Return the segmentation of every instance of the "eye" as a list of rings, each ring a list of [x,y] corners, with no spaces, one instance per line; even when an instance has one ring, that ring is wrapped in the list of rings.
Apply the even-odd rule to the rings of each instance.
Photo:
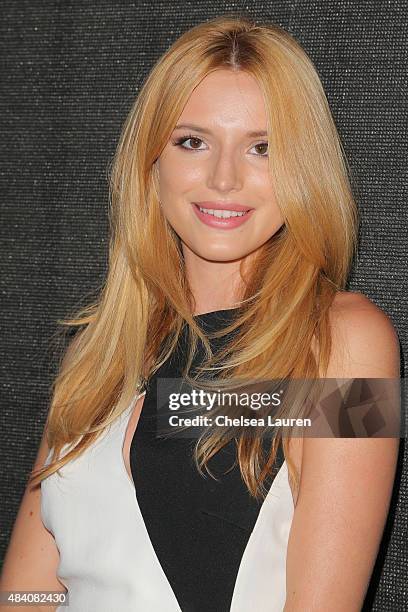
[[[199,151],[205,150],[204,141],[200,138],[191,134],[187,134],[178,138],[173,142],[174,146],[178,146],[184,149],[190,150]],[[260,142],[253,146],[250,150],[254,149],[258,152],[255,153],[256,156],[264,157],[268,157],[268,142]],[[187,142],[189,144],[187,147]]]
[[[182,148],[189,150],[203,150],[205,149],[199,148],[200,144],[204,144],[204,143],[201,139],[190,134],[191,135],[186,135],[182,136],[175,140],[173,144],[176,146],[180,146]],[[190,146],[184,146],[189,142],[190,142]]]
[[[253,146],[252,149],[257,149],[258,152],[255,154],[256,156],[267,157],[268,155],[268,142],[262,142]]]

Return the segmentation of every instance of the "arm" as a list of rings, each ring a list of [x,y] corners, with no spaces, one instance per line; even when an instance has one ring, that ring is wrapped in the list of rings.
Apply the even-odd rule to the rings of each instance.
[[[55,591],[66,592],[65,587],[58,580],[56,574],[59,558],[59,553],[53,536],[45,527],[42,522],[40,512],[41,493],[40,486],[34,488],[27,486],[16,518],[5,558],[0,583],[0,591]],[[49,451],[44,432],[35,463],[35,469],[43,465]],[[30,610],[46,612],[54,611],[57,606],[29,606]],[[2,606],[1,610],[5,612],[27,609],[27,606]]]
[[[398,453],[399,438],[304,438],[299,494],[289,537],[287,555],[287,596],[284,612],[322,612],[328,610],[332,612],[360,612],[377,555],[389,507]],[[347,305],[332,313],[334,349],[327,378],[398,378],[400,363],[398,338],[391,322],[386,315],[361,294],[351,294]]]

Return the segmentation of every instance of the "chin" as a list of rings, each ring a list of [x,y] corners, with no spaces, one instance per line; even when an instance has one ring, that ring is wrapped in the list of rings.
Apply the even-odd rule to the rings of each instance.
[[[191,249],[195,254],[204,259],[209,261],[216,262],[231,262],[236,261],[242,259],[246,257],[247,253],[233,250],[211,249],[206,248],[204,249]]]

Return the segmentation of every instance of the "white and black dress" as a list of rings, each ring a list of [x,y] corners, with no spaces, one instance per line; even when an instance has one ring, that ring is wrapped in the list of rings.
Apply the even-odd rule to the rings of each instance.
[[[229,443],[210,460],[208,466],[217,480],[199,473],[193,461],[194,438],[157,438],[156,433],[157,378],[179,378],[185,355],[185,335],[182,335],[176,350],[149,381],[143,407],[131,445],[130,460],[133,482],[129,477],[123,461],[122,449],[127,426],[138,396],[126,410],[86,452],[41,483],[41,511],[44,524],[54,536],[60,553],[57,575],[68,590],[70,605],[57,609],[79,612],[212,612],[282,612],[286,595],[286,550],[294,509],[286,462],[280,447],[274,478],[264,501],[258,501],[249,495],[237,464],[235,442]],[[205,329],[212,330],[229,322],[236,308],[197,315],[196,319]],[[210,340],[215,352],[227,339]],[[199,364],[203,356],[199,350],[192,366]]]

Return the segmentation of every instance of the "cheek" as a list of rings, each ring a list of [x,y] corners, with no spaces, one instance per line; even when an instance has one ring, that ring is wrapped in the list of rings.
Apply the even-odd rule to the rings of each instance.
[[[167,220],[179,236],[183,233],[183,229],[188,222],[189,210],[185,203],[189,201],[188,194],[192,192],[195,182],[195,172],[185,164],[172,160],[168,159],[164,162],[162,162],[159,168],[159,197],[163,214]]]
[[[203,186],[203,173],[199,165],[192,160],[184,160],[182,156],[178,156],[177,160],[168,158],[161,163],[159,168],[159,180],[160,198],[163,203],[170,200],[177,198],[191,191],[197,187]]]
[[[247,182],[251,187],[251,188],[260,198],[264,199],[268,199],[274,198],[273,180],[268,171],[267,165],[265,161],[265,164],[260,167],[251,168],[251,172],[248,172],[247,178]]]

